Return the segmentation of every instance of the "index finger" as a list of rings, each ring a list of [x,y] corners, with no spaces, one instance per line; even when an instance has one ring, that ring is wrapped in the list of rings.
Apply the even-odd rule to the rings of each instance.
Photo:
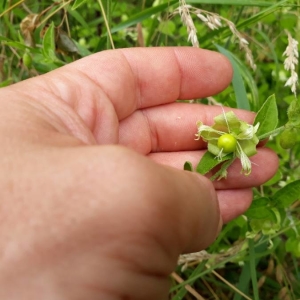
[[[78,84],[81,80],[75,77],[82,76],[82,84],[80,84],[80,92],[67,101],[72,101],[80,112],[80,106],[87,105],[87,100],[82,95],[90,95],[90,86],[83,81],[88,78],[98,89],[98,102],[106,95],[113,105],[119,120],[124,119],[137,109],[150,107],[173,102],[179,99],[190,99],[209,96],[218,93],[228,85],[232,76],[232,69],[228,60],[222,55],[216,52],[188,47],[161,47],[159,48],[145,48],[123,49],[111,51],[107,51],[90,56],[65,67],[61,72],[67,72],[70,78],[67,89],[73,90],[78,88]],[[53,76],[54,81],[60,78]],[[65,91],[63,95],[69,95]]]

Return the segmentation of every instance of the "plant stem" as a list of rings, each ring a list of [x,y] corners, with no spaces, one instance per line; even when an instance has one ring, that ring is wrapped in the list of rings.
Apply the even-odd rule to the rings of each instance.
[[[103,17],[107,31],[107,33],[109,37],[110,43],[112,48],[115,49],[114,43],[112,37],[112,36],[109,25],[106,13],[103,6],[102,1],[103,0],[98,0]]]
[[[7,13],[16,7],[24,2],[26,0],[20,0],[20,1],[14,4],[8,8],[0,14],[0,18]]]
[[[259,140],[263,140],[263,139],[267,138],[272,135],[276,135],[282,132],[285,128],[286,127],[282,126],[278,128],[277,128],[274,130],[266,133],[259,136],[258,137]]]
[[[36,27],[38,27],[42,24],[46,22],[54,15],[60,10],[66,6],[70,3],[71,3],[72,0],[70,0],[64,3],[55,10],[52,12],[39,23],[38,24]],[[46,11],[48,10],[44,10],[40,15],[41,15]]]

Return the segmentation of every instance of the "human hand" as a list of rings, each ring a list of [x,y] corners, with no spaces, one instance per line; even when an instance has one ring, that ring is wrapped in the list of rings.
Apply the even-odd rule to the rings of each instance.
[[[0,154],[1,166],[0,181],[1,217],[0,236],[1,261],[0,268],[0,299],[163,299],[168,293],[168,274],[174,269],[179,253],[196,251],[205,248],[214,240],[221,225],[221,219],[226,222],[245,211],[252,200],[251,187],[261,184],[273,175],[277,166],[276,154],[262,148],[252,160],[255,164],[250,177],[241,176],[239,164],[233,165],[227,179],[213,184],[204,177],[180,170],[186,160],[197,163],[205,148],[205,144],[194,140],[197,119],[211,124],[214,116],[220,114],[220,108],[174,102],[178,99],[188,99],[212,95],[222,90],[230,82],[232,71],[228,61],[217,53],[191,48],[160,48],[156,49],[129,49],[103,52],[78,61],[56,71],[0,90]],[[252,113],[236,110],[236,115],[249,122],[254,118]]]

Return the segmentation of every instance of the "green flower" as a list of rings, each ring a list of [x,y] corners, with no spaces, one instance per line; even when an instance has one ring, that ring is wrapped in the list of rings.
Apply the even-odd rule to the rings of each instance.
[[[201,121],[197,121],[198,132],[196,135],[197,139],[201,138],[208,143],[208,151],[215,155],[220,160],[229,153],[233,153],[234,156],[240,159],[242,166],[242,171],[245,175],[249,175],[251,172],[251,162],[249,157],[257,153],[256,146],[258,144],[259,140],[256,135],[259,125],[259,123],[254,126],[238,119],[236,115],[231,111],[214,118],[215,123],[211,126],[204,125]]]

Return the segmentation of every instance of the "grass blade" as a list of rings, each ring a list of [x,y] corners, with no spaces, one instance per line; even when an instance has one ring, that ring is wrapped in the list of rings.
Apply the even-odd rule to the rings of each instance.
[[[237,103],[237,107],[242,109],[249,110],[250,110],[250,105],[248,100],[246,91],[242,76],[238,65],[237,64],[233,54],[221,46],[220,45],[216,45],[216,46],[220,53],[224,54],[230,61],[232,65],[234,73],[233,76],[232,82],[235,94],[236,101]]]
[[[252,239],[248,239],[249,247],[249,254],[250,272],[252,282],[252,286],[253,290],[254,300],[259,300],[259,294],[257,281],[256,266],[256,261],[254,244],[254,240]]]

